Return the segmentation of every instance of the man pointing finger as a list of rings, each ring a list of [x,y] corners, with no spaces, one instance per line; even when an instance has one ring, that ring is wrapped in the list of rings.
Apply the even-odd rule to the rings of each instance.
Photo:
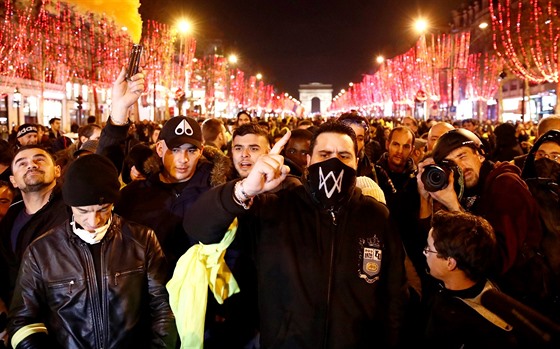
[[[289,137],[289,133],[281,139],[269,153],[260,157],[248,177],[241,181],[235,180],[214,188],[200,196],[185,218],[184,227],[188,234],[205,244],[220,242],[231,221],[238,216],[240,226],[238,234],[251,243],[258,281],[261,346],[280,348],[369,348],[373,337],[381,347],[397,346],[404,313],[405,293],[404,252],[398,233],[390,222],[387,207],[356,189],[357,148],[356,135],[350,127],[340,123],[332,122],[321,125],[313,136],[308,157],[308,170],[298,185],[278,190],[278,186],[286,177],[288,170],[279,154]],[[212,212],[212,220],[207,219],[207,212]]]

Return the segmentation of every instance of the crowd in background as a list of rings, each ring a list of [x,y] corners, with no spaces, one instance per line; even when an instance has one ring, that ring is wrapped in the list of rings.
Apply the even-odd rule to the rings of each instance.
[[[535,311],[539,320],[541,314],[552,321],[544,323],[556,330],[560,317],[560,263],[551,256],[560,255],[560,234],[556,217],[560,209],[558,198],[559,170],[550,162],[548,172],[540,172],[541,157],[560,165],[560,135],[559,116],[549,116],[538,123],[521,121],[501,123],[473,120],[418,120],[409,116],[401,118],[367,118],[354,111],[328,118],[319,115],[303,119],[292,117],[258,117],[242,110],[235,118],[173,118],[165,123],[119,120],[98,126],[94,120],[71,131],[76,134],[70,137],[61,131],[61,119],[53,118],[49,125],[25,124],[13,130],[9,140],[0,142],[0,222],[4,263],[11,267],[2,272],[4,286],[1,308],[4,328],[20,262],[26,247],[44,232],[73,217],[63,207],[62,194],[57,194],[72,163],[84,156],[97,153],[109,158],[116,168],[121,189],[119,202],[110,201],[118,215],[153,229],[170,264],[165,280],[171,279],[175,265],[183,254],[198,242],[190,236],[183,220],[198,197],[209,189],[233,181],[246,179],[261,155],[266,154],[289,132],[291,136],[280,152],[296,183],[306,179],[314,134],[326,124],[334,122],[352,127],[356,140],[357,176],[362,184],[367,176],[369,185],[360,184],[363,194],[375,191],[374,198],[387,207],[404,246],[408,301],[401,345],[412,345],[424,341],[434,347],[450,348],[478,330],[488,346],[475,342],[479,347],[524,347],[526,337],[511,337],[507,319],[495,319],[495,314],[468,303],[477,295],[452,291],[449,285],[457,282],[451,274],[455,267],[464,271],[461,283],[480,286],[479,293],[495,286],[490,280],[502,280],[490,264],[488,254],[496,254],[497,245],[506,244],[512,254],[543,254],[547,271],[516,269],[518,260],[512,261],[509,267],[528,282],[536,275],[547,274],[546,289],[535,286],[542,297],[527,293],[517,283],[498,282],[498,288]],[[209,298],[205,321],[206,347],[258,348],[259,326],[255,300],[235,296],[225,307]],[[478,200],[495,194],[481,183],[474,185],[479,189],[467,188],[469,179],[474,176],[484,178],[502,163],[508,163],[508,170],[518,182],[513,190],[523,190],[523,201],[535,211],[527,213],[527,232],[538,230],[539,240],[530,252],[526,241],[504,242],[500,229],[517,221],[494,220],[491,205],[510,205],[507,201]],[[18,213],[12,213],[8,222],[3,219],[11,205],[23,201],[26,208],[24,187],[13,168],[19,155],[33,149],[36,144],[47,152],[60,170],[49,182],[41,205],[25,219]],[[480,160],[479,165],[464,165],[465,195],[456,195],[461,209],[451,210],[455,199],[441,198],[426,189],[419,177],[437,154],[436,164],[455,155],[460,163],[468,155]],[[253,261],[245,260],[246,247],[240,247],[239,236],[232,244],[225,256],[226,262],[240,283],[256,289]],[[195,131],[179,143],[177,149],[190,155],[200,151],[193,169],[177,166],[175,149],[169,145],[176,137],[169,134],[171,128],[186,127]],[[459,134],[460,144],[453,138],[437,144],[438,139],[452,130],[466,130],[471,133]],[[442,295],[443,291],[464,302],[476,312],[470,313]],[[34,223],[31,228],[26,225],[48,209],[50,217]],[[473,154],[454,154],[463,147],[472,147]],[[510,209],[495,214],[526,215]],[[557,145],[545,151],[546,139]],[[473,207],[462,202],[465,197],[472,198]],[[450,320],[451,314],[460,317],[465,322]],[[453,266],[437,265],[446,261],[458,264]],[[525,336],[535,343],[533,334]],[[181,144],[193,145],[182,150]],[[21,239],[29,229],[35,230]],[[205,220],[213,220],[210,212]],[[478,238],[468,238],[469,232]]]

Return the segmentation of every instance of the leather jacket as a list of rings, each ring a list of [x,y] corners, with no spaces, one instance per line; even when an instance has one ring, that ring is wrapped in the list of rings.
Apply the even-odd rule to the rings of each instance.
[[[11,337],[21,328],[33,324],[45,324],[49,339],[36,340],[32,334],[23,338],[17,348],[53,348],[57,346],[67,348],[174,348],[176,337],[175,321],[169,303],[169,298],[165,285],[166,268],[164,255],[153,231],[146,227],[126,220],[113,213],[112,223],[100,244],[100,258],[97,264],[101,272],[100,278],[96,278],[95,262],[89,246],[74,234],[68,221],[51,230],[32,243],[24,254],[10,311],[8,330]],[[44,332],[39,334],[44,337]]]

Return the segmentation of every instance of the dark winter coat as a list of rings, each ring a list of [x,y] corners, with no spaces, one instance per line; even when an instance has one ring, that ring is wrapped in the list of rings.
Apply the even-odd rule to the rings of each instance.
[[[22,210],[25,210],[25,203],[21,200],[13,203],[0,223],[0,273],[2,282],[0,282],[0,295],[7,305],[9,304],[14,287],[23,253],[27,247],[31,242],[42,234],[67,220],[71,215],[71,211],[63,201],[60,187],[56,186],[53,190],[47,203],[38,211],[30,219],[20,230],[16,244],[16,250],[12,251],[11,231],[15,221]]]
[[[467,189],[461,201],[463,207],[474,214],[484,217],[493,226],[498,242],[499,250],[498,286],[507,294],[521,300],[527,300],[539,298],[542,294],[548,277],[542,260],[541,245],[543,235],[541,227],[538,206],[525,183],[520,176],[520,171],[518,167],[508,162],[493,163],[489,161],[484,161],[480,170],[479,181],[476,187]]]
[[[247,212],[233,201],[233,181],[204,193],[193,206],[185,218],[187,232],[204,243],[214,243],[221,240],[227,227],[237,215],[250,221],[250,228],[243,232],[253,243],[258,278],[261,331],[261,345],[265,348],[370,348],[374,343],[376,347],[384,348],[397,342],[403,319],[406,285],[404,266],[404,251],[397,232],[390,222],[387,207],[372,198],[363,196],[359,190],[355,191],[347,205],[334,215],[319,208],[303,185],[271,194],[263,194],[255,199],[254,206]],[[206,212],[213,212],[209,218]]]

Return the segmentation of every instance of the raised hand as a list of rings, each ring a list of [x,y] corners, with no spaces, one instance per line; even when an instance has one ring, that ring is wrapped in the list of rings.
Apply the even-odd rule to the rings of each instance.
[[[244,191],[250,196],[254,196],[271,190],[275,188],[285,179],[289,172],[289,167],[284,164],[284,157],[279,154],[291,136],[291,132],[288,131],[274,146],[268,154],[261,155],[257,160],[253,168],[246,179],[243,182]]]
[[[113,85],[112,92],[112,102],[111,119],[118,123],[126,123],[127,109],[136,102],[141,95],[145,88],[145,78],[142,69],[128,81],[125,79],[126,71],[124,67],[123,67]]]

